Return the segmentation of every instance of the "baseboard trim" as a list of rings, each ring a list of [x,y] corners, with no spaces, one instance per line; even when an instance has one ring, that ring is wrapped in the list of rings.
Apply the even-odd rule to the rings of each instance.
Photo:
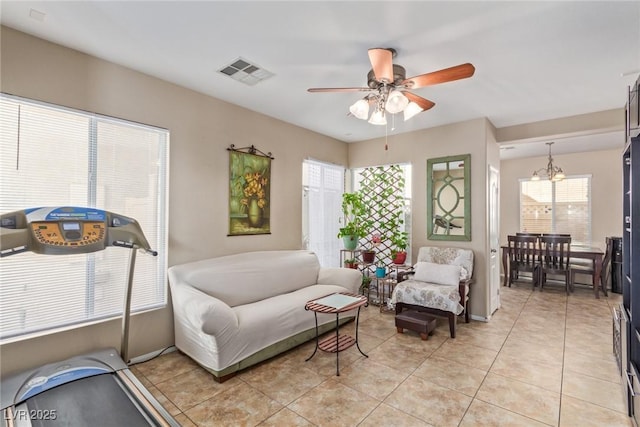
[[[473,320],[485,322],[488,322],[489,320],[489,318],[481,316],[471,314],[470,317]]]

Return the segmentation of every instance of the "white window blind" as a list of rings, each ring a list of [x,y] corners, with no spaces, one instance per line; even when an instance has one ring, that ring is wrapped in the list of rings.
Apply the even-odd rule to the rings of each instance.
[[[304,160],[303,168],[303,247],[316,253],[322,266],[327,267],[339,267],[339,254],[342,247],[341,242],[337,237],[340,226],[342,194],[344,190],[344,168],[334,165],[311,160]]]
[[[0,211],[4,213],[40,206],[81,206],[94,207],[135,218],[140,224],[153,249],[160,253],[157,257],[137,256],[133,287],[132,312],[166,305],[167,178],[169,134],[167,130],[32,101],[2,94],[0,100]],[[120,315],[123,307],[129,252],[122,248],[110,247],[103,251],[87,254],[48,256],[27,252],[2,258],[0,262],[0,341],[34,332],[83,323]]]
[[[520,180],[520,231],[535,233],[562,233],[571,234],[573,244],[591,245],[591,176],[570,176],[561,181],[554,182],[547,180],[534,181]]]

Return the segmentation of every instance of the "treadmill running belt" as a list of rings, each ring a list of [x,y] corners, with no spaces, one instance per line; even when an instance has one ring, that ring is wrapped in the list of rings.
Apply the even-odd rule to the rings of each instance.
[[[70,382],[34,396],[26,401],[29,414],[36,416],[40,414],[48,415],[47,419],[31,419],[32,426],[112,426],[116,427],[129,426],[149,426],[154,424],[130,398],[119,384],[114,374],[103,374]]]

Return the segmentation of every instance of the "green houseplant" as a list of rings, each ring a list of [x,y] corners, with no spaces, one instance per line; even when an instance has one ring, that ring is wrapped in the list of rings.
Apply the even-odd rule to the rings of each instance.
[[[347,268],[356,269],[357,267],[357,263],[355,259],[345,259],[344,262],[344,266]]]
[[[401,265],[405,263],[407,254],[406,250],[408,242],[408,233],[395,229],[390,237],[390,241],[392,245],[391,252],[390,252],[393,263],[396,264]]]
[[[359,239],[367,235],[372,224],[369,218],[369,207],[364,201],[362,195],[357,193],[343,193],[342,208],[344,219],[343,227],[340,228],[337,237],[342,239],[346,250],[354,250],[357,248]]]
[[[364,294],[364,292],[369,290],[369,287],[372,279],[371,278],[371,277],[363,275],[362,278],[362,282],[360,288],[360,292]]]

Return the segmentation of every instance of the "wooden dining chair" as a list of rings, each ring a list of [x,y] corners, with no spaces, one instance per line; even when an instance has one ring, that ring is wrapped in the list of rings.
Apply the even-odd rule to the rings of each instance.
[[[539,239],[540,243],[539,276],[539,284],[541,292],[546,282],[547,274],[555,275],[559,275],[564,277],[566,291],[568,295],[572,290],[571,280],[570,253],[571,237],[567,236],[558,236],[542,235]]]
[[[606,243],[606,247],[601,267],[600,278],[600,284],[604,295],[608,296],[607,288],[611,278],[611,264],[614,248],[613,239],[607,237],[605,241]],[[595,282],[595,261],[589,261],[585,263],[585,260],[572,259],[570,262],[571,264],[571,283],[572,289],[576,281],[576,275],[579,274],[588,275],[592,277],[592,283],[595,287],[594,280]]]
[[[528,272],[532,274],[532,285],[534,289],[538,284],[538,265],[536,252],[538,243],[538,237],[534,236],[518,235],[507,235],[508,243],[509,265],[509,288],[513,284],[515,280],[520,278],[519,275],[520,272]]]

